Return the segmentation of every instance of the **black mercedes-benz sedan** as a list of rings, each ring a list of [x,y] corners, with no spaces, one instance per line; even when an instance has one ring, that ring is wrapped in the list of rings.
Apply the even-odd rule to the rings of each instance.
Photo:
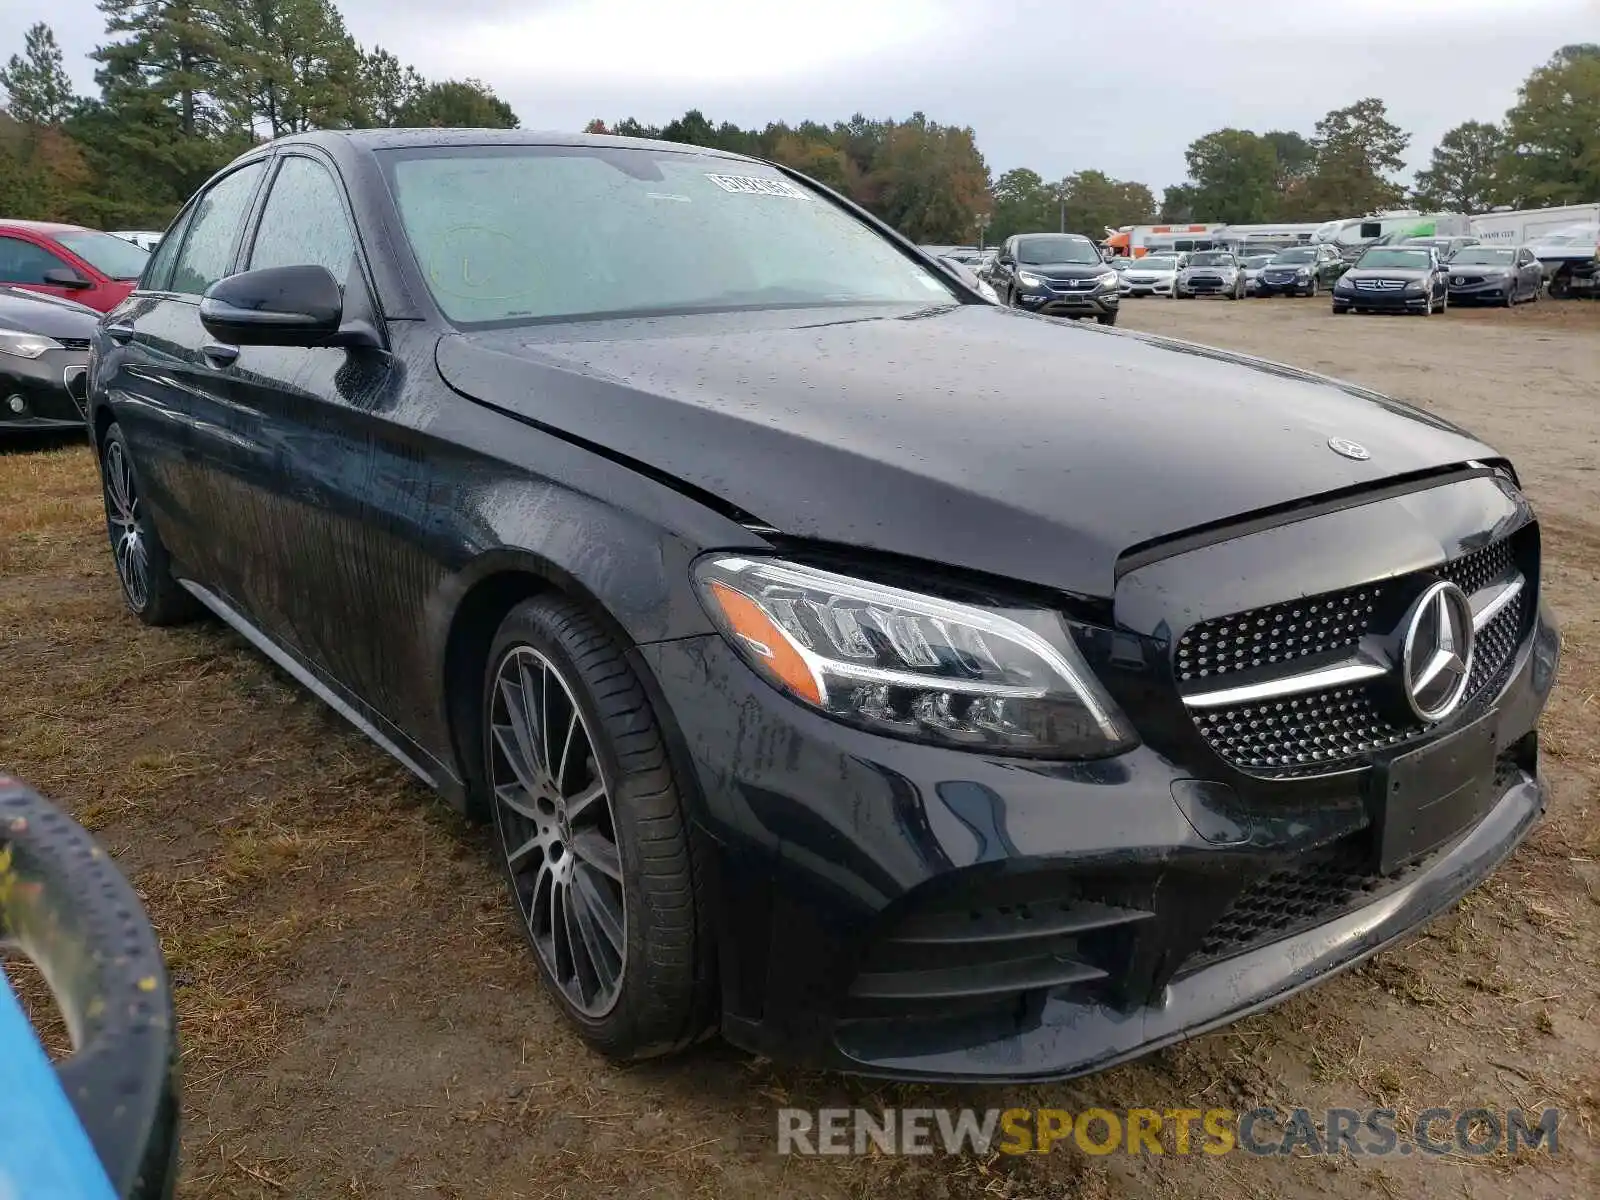
[[[97,338],[90,404],[116,567],[131,611],[153,625],[209,608],[459,808],[494,821],[511,903],[551,997],[594,1046],[623,1060],[661,1054],[714,1030],[756,1053],[908,1079],[1039,1079],[1093,1070],[1266,1006],[1405,937],[1479,883],[1527,834],[1544,807],[1535,728],[1557,669],[1558,638],[1541,602],[1539,526],[1509,462],[1460,428],[1374,393],[1272,363],[987,304],[870,216],[790,170],[713,150],[622,138],[420,129],[309,134],[255,149],[205,184]]]
[[[1357,261],[1335,284],[1331,304],[1333,313],[1380,311],[1401,311],[1426,316],[1446,310],[1449,299],[1447,270],[1435,249],[1428,247],[1374,245],[1365,250]]]
[[[79,304],[24,290],[0,286],[0,432],[61,428],[83,429],[86,362],[90,341],[100,314]]]

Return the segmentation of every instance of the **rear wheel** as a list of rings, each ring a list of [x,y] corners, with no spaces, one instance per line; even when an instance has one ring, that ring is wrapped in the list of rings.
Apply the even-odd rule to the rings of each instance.
[[[107,428],[102,440],[100,462],[107,527],[119,583],[128,608],[145,624],[156,626],[175,625],[194,618],[199,612],[198,602],[174,579],[169,554],[155,529],[142,498],[129,447],[117,422]]]
[[[620,647],[587,612],[561,597],[535,597],[512,610],[500,627],[491,652],[484,690],[485,768],[510,893],[547,988],[590,1045],[617,1059],[634,1060],[671,1052],[700,1036],[710,1025],[710,941],[693,866],[690,828],[654,712]]]

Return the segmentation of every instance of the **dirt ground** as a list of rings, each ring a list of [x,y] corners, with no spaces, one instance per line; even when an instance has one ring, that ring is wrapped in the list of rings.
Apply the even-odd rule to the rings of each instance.
[[[1018,1089],[894,1087],[784,1070],[713,1042],[671,1062],[618,1071],[595,1057],[559,1022],[509,917],[484,831],[461,824],[379,752],[217,624],[146,631],[123,612],[116,592],[89,452],[73,442],[5,448],[0,463],[0,765],[56,797],[105,842],[135,881],[162,936],[176,988],[184,1056],[183,1197],[909,1197],[913,1200],[1370,1196],[1397,1198],[1600,1195],[1600,790],[1600,304],[1571,303],[1420,318],[1332,317],[1323,301],[1141,301],[1126,304],[1125,325],[1252,352],[1370,384],[1461,421],[1513,455],[1544,522],[1547,593],[1565,630],[1565,659],[1544,742],[1553,798],[1548,819],[1499,874],[1419,939],[1272,1011],[1123,1068],[1061,1086]],[[1098,1157],[1059,1147],[1050,1156],[801,1158],[777,1156],[775,1108],[825,1106],[1289,1107],[1562,1109],[1560,1154],[1374,1158]],[[8,968],[27,992],[37,984],[16,964]]]

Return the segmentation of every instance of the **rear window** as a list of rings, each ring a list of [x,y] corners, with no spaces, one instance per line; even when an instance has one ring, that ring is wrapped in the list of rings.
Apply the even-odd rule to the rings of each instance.
[[[409,241],[438,306],[452,323],[474,325],[685,312],[832,305],[925,305],[958,303],[951,288],[884,237],[831,202],[762,164],[689,153],[597,147],[472,147],[386,152],[381,158]]]
[[[88,230],[62,232],[54,237],[56,241],[104,275],[113,280],[136,280],[142,275],[149,258],[148,252],[132,243],[108,233]]]

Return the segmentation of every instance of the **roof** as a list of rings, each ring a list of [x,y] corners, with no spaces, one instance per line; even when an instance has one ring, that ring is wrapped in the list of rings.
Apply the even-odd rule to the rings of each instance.
[[[551,131],[429,127],[328,130],[292,135],[276,140],[275,145],[344,143],[370,150],[482,145],[569,146],[627,149],[650,149],[695,154],[738,161],[755,161],[746,156],[713,148],[667,141],[611,135],[596,135]]]
[[[83,230],[87,227],[66,223],[47,222],[4,218],[0,218],[0,227],[16,230],[21,230],[46,235]]]

